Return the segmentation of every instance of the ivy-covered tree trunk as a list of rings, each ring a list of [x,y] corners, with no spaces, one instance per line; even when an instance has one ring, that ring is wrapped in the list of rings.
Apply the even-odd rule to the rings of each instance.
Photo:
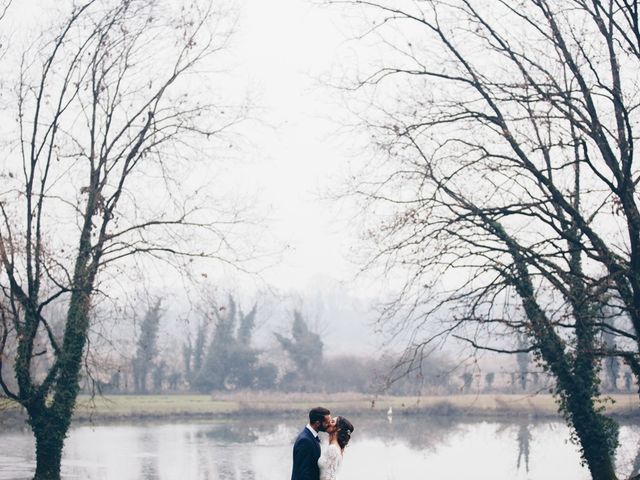
[[[16,140],[22,147],[8,157],[7,169],[22,174],[6,176],[0,207],[0,265],[3,271],[0,293],[0,392],[26,409],[37,446],[35,479],[58,480],[63,448],[80,389],[81,371],[89,334],[91,302],[98,271],[141,252],[155,256],[192,256],[193,235],[200,231],[208,242],[211,234],[221,241],[222,237],[212,226],[220,219],[204,222],[196,205],[201,196],[188,194],[185,205],[168,194],[163,213],[143,206],[150,199],[145,192],[151,179],[159,179],[159,192],[167,191],[170,178],[191,163],[191,156],[174,156],[175,146],[197,137],[207,139],[243,118],[243,111],[232,121],[211,104],[203,105],[187,98],[178,79],[225,44],[232,31],[212,1],[193,2],[180,10],[180,19],[174,18],[173,3],[141,0],[107,1],[88,0],[72,6],[64,22],[37,36],[37,42],[22,53],[16,78]],[[13,360],[17,389],[3,377],[2,363],[16,347]],[[58,311],[66,311],[63,335],[53,323]],[[215,256],[198,248],[198,256]],[[137,173],[144,172],[144,181]]]
[[[566,397],[566,409],[581,445],[583,458],[585,459],[593,480],[616,480],[614,457],[615,448],[617,444],[615,432],[616,428],[612,421],[595,410],[592,398],[584,392],[574,390]]]
[[[62,452],[80,389],[80,370],[89,327],[90,292],[92,291],[96,272],[94,267],[89,266],[90,250],[87,238],[83,237],[76,270],[75,283],[78,287],[71,296],[64,335],[63,346],[56,368],[57,373],[52,391],[53,395],[49,405],[43,398],[37,398],[28,409],[29,420],[36,442],[36,471],[34,479],[60,480]]]
[[[581,351],[576,352],[572,366],[567,360],[566,352],[562,352],[562,346],[556,337],[551,339],[547,337],[548,345],[541,347],[542,355],[555,377],[557,382],[556,391],[559,398],[560,409],[570,427],[574,430],[573,438],[580,447],[582,456],[591,474],[593,480],[616,480],[614,457],[617,444],[617,424],[613,420],[606,417],[600,412],[594,402],[597,392],[595,361],[589,352]]]
[[[34,480],[44,480],[59,479],[61,470],[61,460],[64,442],[68,425],[65,427],[63,423],[59,421],[45,405],[41,404],[33,407],[29,409],[30,424],[36,441],[36,471],[34,476]]]
[[[617,444],[617,426],[615,422],[601,414],[594,403],[595,373],[593,357],[590,366],[585,364],[585,359],[579,358],[571,365],[559,337],[540,322],[536,335],[538,339],[538,351],[541,358],[556,379],[556,390],[561,410],[574,434],[573,438],[580,447],[582,456],[590,471],[593,480],[616,480],[614,455]],[[578,352],[577,357],[588,356],[587,352]],[[531,311],[527,314],[541,314],[542,312]],[[529,305],[530,310],[536,308]],[[584,372],[585,368],[592,372]]]
[[[562,340],[554,330],[546,315],[535,300],[533,286],[527,267],[518,251],[512,250],[517,272],[514,283],[523,303],[526,314],[531,323],[532,335],[539,357],[556,379],[556,392],[559,402],[560,409],[573,433],[573,438],[580,447],[582,457],[589,469],[593,480],[616,480],[614,457],[617,444],[617,424],[599,412],[594,402],[598,395],[596,363],[596,359],[592,352],[595,346],[595,331],[590,314],[590,303],[587,298],[581,282],[577,276],[573,277],[570,287],[575,324],[576,346],[574,353],[569,353]],[[579,258],[575,258],[571,266],[573,274],[581,272]]]
[[[618,445],[618,424],[613,420],[606,417],[599,411],[594,402],[600,395],[598,374],[599,362],[595,355],[598,331],[595,325],[601,307],[597,303],[598,298],[589,292],[584,280],[584,273],[581,250],[570,247],[582,241],[576,225],[572,222],[565,232],[569,252],[568,299],[571,305],[575,323],[574,328],[576,343],[575,354],[566,356],[572,361],[572,375],[563,380],[565,395],[561,402],[561,406],[579,438],[583,456],[594,480],[615,480],[615,451]],[[580,209],[580,166],[576,163],[575,170],[574,208]]]

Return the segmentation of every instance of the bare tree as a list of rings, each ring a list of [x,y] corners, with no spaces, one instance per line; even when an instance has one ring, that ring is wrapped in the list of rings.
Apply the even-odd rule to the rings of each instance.
[[[16,113],[19,142],[6,155],[3,166],[4,187],[0,204],[0,261],[3,268],[1,287],[4,294],[2,348],[17,344],[14,364],[17,387],[12,389],[0,362],[0,384],[5,394],[25,408],[36,440],[36,479],[59,479],[61,454],[75,404],[91,318],[92,298],[125,268],[132,267],[126,260],[143,255],[152,258],[216,258],[227,261],[228,231],[238,219],[234,215],[221,216],[200,203],[202,197],[179,179],[189,180],[187,173],[202,173],[192,161],[196,155],[210,163],[210,151],[199,147],[239,120],[242,112],[216,101],[208,82],[231,30],[232,19],[211,1],[180,3],[156,0],[90,1],[74,6],[64,21],[21,55],[16,89]],[[62,331],[57,333],[47,316],[48,308],[56,301],[67,305]],[[44,373],[35,372],[34,363],[42,356],[51,358]]]
[[[389,304],[382,321],[396,330],[413,329],[409,361],[435,341],[453,335],[476,347],[508,353],[530,352],[555,377],[558,400],[594,479],[615,479],[612,455],[617,444],[616,425],[600,413],[597,373],[598,363],[603,356],[621,356],[638,376],[640,341],[640,219],[637,202],[638,171],[633,162],[638,108],[637,74],[640,56],[637,1],[578,0],[560,3],[541,0],[481,2],[432,0],[423,2],[344,1],[339,3],[359,8],[369,28],[363,38],[375,39],[377,50],[386,49],[385,64],[356,83],[357,112],[369,129],[378,154],[354,187],[378,218],[368,227],[376,246],[372,263],[404,279],[395,301]],[[602,344],[598,334],[606,330],[617,338],[615,350]],[[601,318],[603,303],[620,320],[615,323]],[[529,345],[518,349],[517,336],[525,334]],[[444,327],[434,333],[433,319],[442,319]]]

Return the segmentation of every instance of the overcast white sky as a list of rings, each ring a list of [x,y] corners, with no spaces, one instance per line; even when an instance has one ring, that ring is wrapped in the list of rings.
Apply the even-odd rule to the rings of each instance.
[[[353,138],[335,134],[341,125],[337,119],[344,114],[338,92],[324,85],[322,80],[345,66],[350,49],[348,40],[353,32],[337,9],[322,7],[310,0],[231,0],[237,9],[238,23],[229,48],[232,55],[232,64],[215,65],[224,70],[224,74],[216,77],[221,81],[220,91],[232,91],[231,104],[247,96],[254,106],[251,119],[239,128],[241,137],[223,170],[230,188],[246,198],[256,198],[256,212],[266,212],[265,226],[276,240],[265,239],[266,248],[282,252],[266,261],[273,266],[261,272],[262,278],[283,295],[291,297],[271,315],[281,317],[277,323],[288,321],[292,307],[308,310],[312,322],[321,321],[329,337],[360,338],[364,348],[364,333],[369,332],[372,315],[363,313],[366,309],[360,301],[348,306],[349,296],[370,297],[365,288],[355,286],[353,279],[357,270],[352,253],[358,246],[356,230],[349,218],[354,214],[343,203],[339,205],[323,198],[343,182],[350,162],[359,154]],[[24,0],[13,4],[11,26],[17,30],[11,41],[18,45],[23,36],[30,42],[30,31],[38,31],[51,23],[53,14],[66,14],[69,3],[52,0]],[[218,264],[209,264],[201,270],[208,276],[200,280],[224,293],[228,290],[239,295],[244,303],[252,302],[265,286],[259,281],[242,275],[230,280],[231,271]],[[167,274],[160,266],[147,276],[159,279]],[[177,291],[174,304],[184,304]],[[171,279],[165,289],[176,283]],[[263,242],[258,236],[250,241]],[[149,284],[151,295],[154,286]]]
[[[256,114],[268,125],[254,130],[248,136],[253,145],[246,154],[255,155],[247,171],[262,200],[268,205],[273,220],[270,224],[280,240],[289,246],[282,258],[282,263],[264,274],[267,279],[280,287],[298,287],[319,274],[346,280],[354,270],[346,259],[353,238],[346,228],[347,215],[340,215],[337,207],[320,197],[342,180],[349,155],[344,138],[334,135],[338,125],[331,120],[337,116],[334,104],[337,100],[327,88],[323,88],[319,79],[341,65],[337,50],[344,45],[346,36],[337,23],[336,11],[316,7],[307,0],[280,0],[273,2],[258,0],[240,1],[241,11],[237,34],[232,49],[237,52],[238,78],[242,80],[260,108]]]
[[[237,164],[225,167],[229,183],[237,185],[237,190],[257,199],[256,212],[266,212],[269,217],[265,225],[275,237],[275,242],[267,244],[268,249],[281,251],[280,261],[262,273],[264,279],[278,289],[301,288],[318,275],[349,281],[356,269],[347,259],[355,241],[353,228],[349,232],[349,211],[321,198],[343,181],[352,150],[349,139],[335,134],[340,125],[334,120],[341,115],[337,93],[322,84],[321,79],[343,67],[349,29],[337,9],[323,7],[311,0],[231,0],[230,4],[237,9],[238,23],[231,41],[232,64],[223,66],[227,73],[218,77],[225,84],[219,89],[237,94],[230,102],[240,101],[246,95],[254,106],[252,113],[254,119],[239,128],[242,138],[235,153]],[[22,37],[31,38],[28,32],[43,28],[53,20],[52,15],[68,12],[68,4],[51,0],[23,0],[13,3],[10,13],[13,42]],[[215,276],[215,266],[211,266],[210,275]]]
[[[240,129],[242,138],[225,168],[225,177],[231,189],[248,198],[256,198],[256,212],[266,212],[265,226],[277,241],[265,240],[266,247],[282,251],[278,263],[274,254],[269,269],[262,271],[262,277],[282,294],[291,298],[284,303],[280,298],[273,300],[272,317],[278,317],[269,326],[288,324],[291,309],[306,306],[311,320],[322,324],[330,340],[345,339],[345,346],[354,351],[353,339],[357,337],[360,347],[370,347],[371,321],[375,318],[366,305],[383,287],[383,278],[373,278],[368,282],[353,282],[358,266],[352,261],[361,247],[353,220],[354,210],[346,203],[337,204],[322,197],[336,190],[349,174],[349,164],[369,154],[360,140],[337,132],[341,126],[340,119],[345,113],[339,94],[321,81],[345,69],[351,69],[354,56],[350,40],[356,32],[340,9],[323,7],[311,0],[230,0],[238,9],[238,25],[230,46],[233,63],[219,67],[225,70],[220,91],[233,91],[231,104],[245,95],[252,99],[254,120],[246,122]],[[11,23],[20,36],[27,36],[52,20],[48,12],[66,11],[69,3],[55,0],[22,0],[13,4]],[[230,281],[223,267],[211,264],[203,269],[202,288],[217,287],[219,293],[234,292],[245,305],[257,299],[261,286],[242,276]],[[180,309],[186,302],[177,291],[175,298],[167,302]],[[366,60],[375,50],[366,51],[358,42],[359,60]],[[170,278],[167,291],[176,290],[174,278]],[[263,239],[257,236],[249,240],[260,243]],[[159,269],[155,278],[165,276]]]

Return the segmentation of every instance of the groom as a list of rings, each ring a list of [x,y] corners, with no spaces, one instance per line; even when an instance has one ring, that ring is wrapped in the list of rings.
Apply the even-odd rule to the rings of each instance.
[[[320,441],[318,436],[318,432],[325,431],[331,422],[330,411],[322,407],[316,407],[309,411],[309,423],[299,434],[293,446],[293,464],[291,480],[319,480],[319,475],[318,460],[321,454]]]

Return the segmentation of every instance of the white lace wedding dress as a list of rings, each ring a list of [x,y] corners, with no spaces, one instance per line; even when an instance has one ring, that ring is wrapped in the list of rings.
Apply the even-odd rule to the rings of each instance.
[[[334,444],[329,444],[322,452],[321,456],[318,460],[318,464],[320,472],[320,480],[338,480],[338,474],[342,461],[342,454],[339,447]]]

